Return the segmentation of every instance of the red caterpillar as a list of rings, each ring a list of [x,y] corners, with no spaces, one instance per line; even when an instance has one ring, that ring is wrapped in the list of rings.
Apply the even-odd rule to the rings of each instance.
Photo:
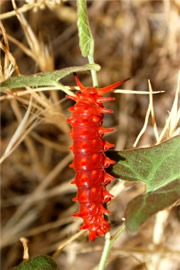
[[[110,230],[110,225],[103,215],[111,213],[106,209],[105,205],[114,196],[107,192],[105,186],[115,178],[105,172],[105,169],[116,162],[105,156],[104,152],[115,145],[109,143],[102,138],[104,133],[112,132],[113,128],[105,128],[101,127],[105,113],[112,113],[112,110],[103,107],[103,103],[109,101],[113,101],[114,97],[101,97],[106,93],[122,84],[124,81],[119,82],[103,88],[87,87],[83,86],[76,74],[74,74],[76,82],[79,87],[81,92],[77,93],[76,96],[67,96],[76,102],[76,104],[68,110],[72,113],[72,117],[67,120],[71,125],[72,129],[71,135],[73,139],[73,145],[70,149],[74,152],[74,160],[70,167],[76,171],[76,176],[72,184],[76,184],[78,189],[77,196],[72,200],[80,202],[80,211],[74,214],[74,216],[83,218],[84,222],[80,229],[89,229],[89,241],[95,240],[96,236],[102,236]]]

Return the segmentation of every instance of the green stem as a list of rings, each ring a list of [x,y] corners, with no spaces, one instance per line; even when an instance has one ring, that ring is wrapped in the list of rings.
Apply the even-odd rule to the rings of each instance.
[[[90,64],[95,64],[94,59],[94,41],[90,26],[88,15],[87,6],[87,0],[77,0],[78,14],[78,19],[77,23],[79,36],[79,43],[82,56],[87,57]],[[91,74],[92,78],[93,86],[96,87],[98,86],[98,82],[97,75],[96,71],[92,70],[91,69]]]
[[[126,227],[125,225],[122,225],[117,232],[116,232],[111,241],[112,243],[112,244],[118,239],[121,234],[121,233],[125,231]]]
[[[96,87],[98,86],[98,82],[97,73],[95,70],[91,70],[91,74],[92,78],[93,86]],[[89,64],[95,64],[93,54],[91,57],[89,54],[88,58]]]
[[[105,236],[105,243],[103,252],[101,258],[99,265],[98,270],[104,270],[105,268],[106,263],[110,253],[113,243],[118,239],[121,234],[125,229],[125,225],[123,225],[114,236],[111,240],[111,236],[109,231]]]
[[[112,246],[110,238],[111,238],[110,232],[108,232],[105,236],[105,243],[103,252],[101,258],[99,265],[98,270],[103,270],[105,269],[105,265],[109,256],[110,252]]]
[[[69,95],[74,96],[75,96],[75,94],[62,84],[60,82],[54,81],[53,80],[53,85],[59,88],[64,92]]]

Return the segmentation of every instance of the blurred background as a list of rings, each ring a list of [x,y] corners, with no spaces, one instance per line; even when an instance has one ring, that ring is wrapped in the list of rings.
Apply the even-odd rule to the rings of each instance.
[[[33,92],[28,89],[5,90],[1,97],[1,157],[29,109],[28,119],[20,131],[18,139],[13,144],[15,149],[4,158],[1,170],[1,198],[2,232],[1,240],[2,252],[2,270],[8,270],[22,261],[23,249],[19,239],[25,236],[28,240],[30,257],[45,254],[52,255],[60,245],[78,232],[81,220],[71,215],[78,210],[78,205],[71,201],[76,192],[76,186],[69,184],[75,174],[68,166],[74,158],[68,149],[72,142],[69,134],[70,128],[66,121],[70,114],[67,109],[74,103],[66,99],[63,92],[44,87]],[[112,1],[104,0],[88,1],[88,10],[90,23],[95,42],[95,62],[101,65],[101,71],[97,73],[100,87],[131,77],[123,86],[125,94],[113,93],[117,100],[106,105],[114,110],[113,116],[105,116],[104,126],[116,128],[114,132],[106,137],[108,141],[115,144],[115,149],[119,150],[132,148],[135,141],[143,126],[149,103],[149,95],[141,94],[127,94],[125,90],[148,91],[148,79],[150,80],[153,90],[166,92],[153,95],[154,109],[159,134],[163,129],[174,100],[177,83],[180,59],[180,0],[116,0]],[[17,1],[1,0],[1,72],[1,81],[20,73],[26,75],[74,66],[79,66],[87,63],[87,59],[81,56],[76,23],[77,17],[76,1],[46,0],[35,0]],[[157,244],[154,234],[154,229],[158,221],[154,216],[146,222],[137,233],[133,234],[126,232],[116,241],[109,258],[107,270],[144,270],[180,270],[179,254],[180,250],[180,208],[177,206],[169,210],[161,228],[162,236]],[[66,246],[56,258],[59,269],[70,270],[82,269],[95,269],[99,261],[104,243],[104,238],[98,238],[94,243],[89,243],[86,231],[78,236]],[[111,213],[112,234],[119,228],[127,203],[133,198],[144,191],[144,187],[140,184],[115,181],[109,188],[115,197],[109,206]],[[150,119],[144,133],[136,146],[150,146],[156,143],[156,137],[153,128],[153,123]],[[84,72],[78,74],[84,85],[88,86],[92,84],[90,72]],[[75,86],[73,74],[61,80],[64,85]],[[162,139],[167,139],[171,136],[166,133]],[[22,12],[14,12],[17,7]]]

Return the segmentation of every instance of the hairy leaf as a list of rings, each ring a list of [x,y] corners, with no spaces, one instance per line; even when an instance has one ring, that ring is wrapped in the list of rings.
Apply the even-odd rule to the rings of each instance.
[[[15,270],[57,270],[57,265],[53,259],[52,259],[48,256],[39,256],[32,258],[27,261],[22,263],[18,266],[12,269]]]
[[[94,52],[94,42],[90,27],[88,17],[87,11],[86,0],[79,0],[77,1],[78,7],[78,30],[79,34],[80,46],[81,52],[84,57],[88,56],[92,56]]]
[[[137,196],[136,198],[129,202],[128,206],[127,206],[125,214],[127,229],[132,232],[135,232],[141,224],[143,224],[147,219],[148,218],[159,211],[164,209],[164,208],[168,207],[178,200],[180,197],[180,180],[177,180],[153,192],[149,192],[145,194]]]
[[[33,75],[27,75],[29,76],[22,75],[14,77],[12,77],[5,81],[1,83],[0,87],[0,91],[8,88],[10,89],[26,87],[50,86],[57,85],[57,82],[61,79],[70,74],[74,72],[77,72],[89,70],[100,70],[100,66],[95,64],[87,64],[83,66],[78,66],[65,68],[60,70],[58,70],[51,72],[38,73]]]
[[[112,168],[112,174],[119,178],[123,180],[134,181],[140,181],[145,183],[148,192],[153,191],[177,179],[180,179],[180,135],[155,146],[146,148],[140,148],[123,151],[112,153],[111,157],[115,160],[119,160]]]

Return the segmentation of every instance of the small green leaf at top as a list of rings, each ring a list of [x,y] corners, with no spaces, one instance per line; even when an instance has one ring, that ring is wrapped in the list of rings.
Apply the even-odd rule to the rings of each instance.
[[[127,229],[132,232],[136,232],[140,225],[141,225],[150,217],[154,214],[168,207],[177,201],[180,197],[180,180],[175,180],[167,185],[153,192],[149,192],[145,194],[140,195],[135,198],[128,203],[125,213],[126,225]]]
[[[82,56],[86,57],[89,56],[93,56],[94,50],[94,40],[91,31],[89,23],[86,0],[77,0],[78,10],[78,21],[77,21],[79,37],[80,42],[79,43],[82,55]]]
[[[111,152],[109,156],[118,162],[112,166],[111,173],[118,178],[122,180],[133,181],[137,181],[144,182],[146,185],[147,193],[158,189],[177,179],[180,179],[180,136],[177,136],[157,145],[152,147],[142,148],[136,148],[129,150],[122,151],[116,152]]]
[[[12,269],[15,270],[56,270],[58,269],[57,266],[56,262],[48,256],[38,256],[22,263],[18,266]]]
[[[21,75],[14,77],[12,77],[5,81],[0,84],[0,90],[11,89],[26,87],[33,87],[52,86],[57,86],[58,81],[61,79],[74,72],[77,72],[91,70],[96,70],[96,71],[100,70],[100,66],[96,64],[87,64],[83,66],[78,66],[70,67],[59,70],[58,70],[51,72],[38,73],[36,74],[25,76],[26,75]]]

